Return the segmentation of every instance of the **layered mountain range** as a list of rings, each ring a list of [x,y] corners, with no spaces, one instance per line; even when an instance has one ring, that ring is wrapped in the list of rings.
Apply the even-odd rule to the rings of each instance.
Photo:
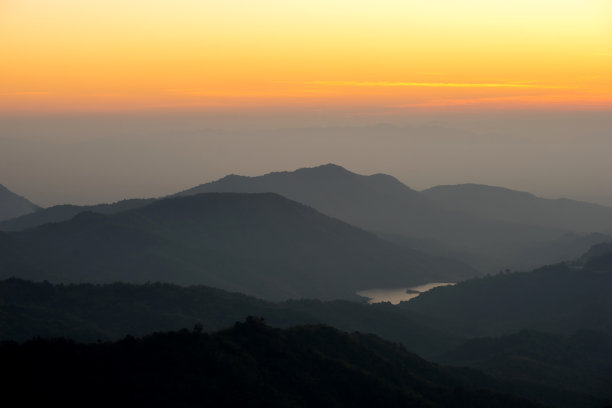
[[[458,281],[474,275],[475,271],[461,262],[435,257],[394,245],[370,233],[320,213],[313,209],[275,194],[208,193],[159,200],[142,207],[110,215],[85,212],[68,221],[48,224],[21,232],[7,232],[0,234],[0,278],[16,277],[57,282],[83,282],[106,283],[117,281],[140,283],[151,281],[161,281],[182,284],[203,284],[271,299],[314,297],[326,299],[339,298],[356,298],[355,291],[374,287],[398,287],[415,285],[433,281]]]
[[[290,172],[277,172],[255,177],[233,175],[180,192],[175,196],[183,196],[214,192],[259,193],[273,192],[311,207],[322,213],[375,233],[387,240],[404,247],[425,252],[431,255],[457,259],[484,272],[496,272],[503,269],[529,269],[545,264],[568,260],[578,256],[594,244],[612,239],[607,233],[612,227],[612,208],[571,200],[552,200],[539,198],[530,194],[496,187],[474,185],[440,186],[419,192],[408,187],[392,176],[381,174],[366,176],[353,173],[337,165],[330,164],[311,168],[305,168]],[[46,223],[65,221],[84,211],[111,214],[147,205],[154,200],[126,200],[117,203],[92,206],[55,206],[0,223],[0,230],[17,231],[35,227]]]

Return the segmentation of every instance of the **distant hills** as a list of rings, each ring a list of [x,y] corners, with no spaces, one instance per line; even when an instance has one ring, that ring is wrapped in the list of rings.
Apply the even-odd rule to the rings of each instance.
[[[460,262],[434,257],[396,246],[372,234],[322,214],[306,206],[272,193],[257,194],[214,193],[159,200],[140,208],[109,215],[82,213],[69,221],[49,224],[22,232],[5,232],[0,234],[0,278],[16,277],[57,282],[80,282],[107,283],[117,281],[140,283],[151,281],[161,281],[182,284],[203,284],[271,299],[311,297],[325,299],[356,298],[355,291],[375,287],[400,287],[435,281],[458,281],[474,275],[475,271]]]
[[[410,188],[391,176],[382,174],[367,176],[359,175],[333,164],[329,164],[312,168],[305,168],[290,172],[278,172],[256,177],[247,177],[231,175],[214,182],[201,185],[177,194],[182,196],[206,192],[241,192],[245,193],[266,192],[273,192],[310,206],[326,214],[371,231],[387,233],[399,233],[414,237],[435,239],[471,248],[489,244],[492,240],[503,241],[514,239],[518,234],[529,235],[529,241],[555,237],[562,231],[544,228],[485,220],[471,215],[442,209],[422,194]]]
[[[85,345],[62,340],[35,340],[22,345],[0,344],[0,356],[5,372],[10,373],[4,382],[4,397],[8,400],[18,400],[26,406],[45,404],[68,407],[146,406],[151,407],[233,406],[274,407],[404,407],[408,406],[439,407],[537,407],[536,403],[505,393],[507,385],[486,377],[476,371],[441,367],[426,361],[399,346],[371,335],[343,333],[326,326],[306,326],[281,330],[266,326],[261,320],[252,317],[230,329],[211,334],[203,333],[198,329],[156,334],[137,339],[130,337],[117,342]]]
[[[536,225],[587,233],[608,231],[612,226],[612,208],[600,205],[567,199],[545,199],[526,192],[521,192],[499,187],[475,184],[462,184],[437,186],[423,191],[424,195],[439,206],[448,210],[458,211],[494,220],[515,223]]]
[[[381,174],[366,176],[353,173],[337,165],[329,164],[288,172],[277,172],[255,177],[233,175],[180,192],[174,196],[184,196],[209,192],[260,193],[272,192],[312,207],[325,214],[377,234],[383,238],[403,247],[424,252],[434,256],[457,259],[474,267],[482,272],[496,272],[507,269],[518,270],[529,270],[542,265],[573,259],[598,242],[612,242],[612,208],[567,199],[553,200],[539,198],[531,194],[502,188],[471,184],[452,186],[439,186],[420,192],[411,189],[392,176]],[[0,221],[0,231],[20,231],[52,222],[66,221],[78,214],[87,211],[104,214],[113,214],[147,205],[155,199],[126,200],[115,203],[90,206],[61,205],[44,209],[9,220]]]
[[[0,221],[6,220],[17,217],[37,211],[40,208],[25,198],[14,193],[4,186],[0,184]]]

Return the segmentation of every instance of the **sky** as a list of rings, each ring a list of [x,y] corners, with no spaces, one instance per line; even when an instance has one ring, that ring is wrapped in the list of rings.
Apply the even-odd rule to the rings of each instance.
[[[229,111],[317,110],[328,109],[376,115],[399,115],[417,110],[464,109],[610,109],[612,105],[612,3],[608,0],[524,0],[502,1],[480,0],[257,0],[4,0],[0,2],[0,110],[5,114],[190,110]]]
[[[612,205],[612,160],[612,0],[257,0],[0,0],[0,183],[44,206],[52,204],[109,202],[125,198],[162,196],[233,173],[253,175],[335,162],[361,174],[389,173],[417,190],[437,185],[471,182],[508,187],[544,196],[577,198]]]

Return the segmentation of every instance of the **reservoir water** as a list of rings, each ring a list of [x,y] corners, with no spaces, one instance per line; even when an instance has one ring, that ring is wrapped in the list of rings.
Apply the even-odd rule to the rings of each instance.
[[[389,302],[393,304],[398,304],[402,301],[406,301],[416,297],[422,293],[439,286],[443,286],[454,285],[454,283],[437,282],[433,282],[422,285],[411,287],[384,289],[369,289],[357,292],[358,295],[369,299],[368,303],[372,303]]]

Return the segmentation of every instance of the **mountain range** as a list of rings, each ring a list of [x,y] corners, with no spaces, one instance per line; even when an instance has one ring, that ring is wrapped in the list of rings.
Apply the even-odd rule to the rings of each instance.
[[[287,172],[277,172],[255,177],[233,175],[177,193],[178,197],[209,192],[262,193],[272,192],[312,207],[325,214],[372,232],[400,246],[425,252],[431,255],[457,259],[485,272],[496,272],[502,269],[517,269],[528,270],[538,266],[568,260],[580,255],[595,243],[612,240],[608,234],[612,225],[612,208],[570,200],[551,200],[539,198],[530,194],[501,188],[477,185],[438,186],[421,192],[411,189],[392,176],[381,174],[366,176],[356,174],[333,164]],[[9,220],[0,221],[0,231],[20,231],[47,223],[65,221],[84,211],[106,214],[112,214],[146,205],[154,200],[126,200],[115,203],[92,206],[55,206]]]
[[[433,254],[457,258],[487,272],[503,269],[529,269],[545,264],[572,259],[587,250],[594,242],[571,230],[574,225],[580,224],[580,231],[599,231],[612,224],[612,209],[568,200],[554,200],[534,199],[535,205],[524,205],[520,211],[526,213],[524,217],[495,215],[496,202],[488,203],[493,199],[475,194],[469,203],[474,202],[474,210],[466,210],[470,203],[455,206],[453,197],[445,198],[437,188],[419,192],[408,187],[392,176],[381,174],[366,176],[355,174],[333,163],[312,168],[305,168],[290,172],[278,172],[256,177],[249,177],[233,175],[183,191],[178,195],[187,195],[205,192],[274,192],[312,207],[331,216],[376,233],[393,242]],[[548,218],[559,222],[527,222],[536,220],[543,213],[556,214]],[[525,196],[530,194],[499,189],[511,196]],[[529,252],[532,247],[546,247],[546,251],[538,251],[539,257]],[[570,202],[575,204],[577,215],[572,215]],[[588,215],[592,208],[599,210],[590,219]],[[608,235],[601,235],[597,240],[611,240]],[[567,223],[567,217],[577,219],[576,223]],[[480,211],[480,207],[491,208],[490,212]],[[504,213],[505,207],[500,206],[499,213]],[[470,189],[464,195],[469,196]]]
[[[0,278],[15,277],[56,282],[80,282],[107,283],[117,281],[140,283],[151,281],[161,281],[182,284],[203,284],[271,299],[312,297],[324,299],[357,298],[356,291],[376,287],[405,287],[434,281],[455,282],[474,275],[476,271],[457,261],[435,257],[394,245],[370,233],[322,214],[311,208],[275,194],[209,193],[158,200],[142,207],[107,216],[86,211],[68,221],[47,224],[27,231],[0,233]]]

